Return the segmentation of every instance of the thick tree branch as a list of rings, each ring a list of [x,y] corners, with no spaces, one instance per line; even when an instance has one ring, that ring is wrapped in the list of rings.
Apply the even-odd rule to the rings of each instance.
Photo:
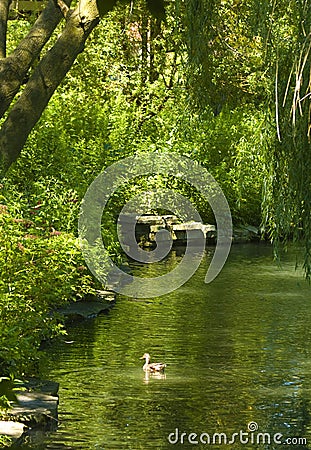
[[[78,54],[83,50],[86,39],[99,21],[98,13],[96,5],[96,0],[85,0],[85,2],[81,2],[69,17],[63,32],[54,45],[41,60],[27,84],[24,91],[14,105],[2,127],[0,133],[0,161],[3,167],[2,173],[9,168],[12,163],[17,159],[23,147],[30,132],[41,116],[52,95],[61,82],[72,65]]]
[[[11,1],[12,0],[0,0],[0,59],[1,59],[6,57],[6,46],[7,26],[7,22],[8,18],[9,8]]]
[[[62,14],[58,7],[56,7],[53,0],[49,0],[47,7],[42,12],[26,37],[20,43],[11,55],[0,61],[0,118],[3,116],[19,89],[26,76],[29,69],[33,63],[38,57],[42,49],[49,39],[58,24],[62,18]]]

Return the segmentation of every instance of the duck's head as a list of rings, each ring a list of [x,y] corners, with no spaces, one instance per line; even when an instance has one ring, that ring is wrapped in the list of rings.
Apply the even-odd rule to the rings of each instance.
[[[150,354],[148,353],[144,353],[144,355],[139,359],[143,359],[150,360]]]

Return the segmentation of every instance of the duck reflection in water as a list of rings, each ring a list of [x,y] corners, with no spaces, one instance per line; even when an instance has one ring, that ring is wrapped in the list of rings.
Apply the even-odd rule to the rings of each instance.
[[[155,372],[145,371],[144,376],[144,383],[147,384],[148,384],[151,379],[162,380],[166,379],[166,374],[163,372]]]

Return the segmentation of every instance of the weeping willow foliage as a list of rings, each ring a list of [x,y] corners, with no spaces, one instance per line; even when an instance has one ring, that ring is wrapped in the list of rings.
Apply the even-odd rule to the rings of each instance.
[[[291,239],[304,243],[305,252],[304,267],[306,276],[310,281],[311,271],[311,157],[310,132],[310,106],[311,34],[311,3],[306,0],[297,0],[288,2],[273,2],[269,19],[271,25],[265,29],[268,72],[274,84],[274,89],[267,93],[267,97],[273,124],[270,142],[266,149],[265,157],[267,170],[263,202],[264,221],[278,252],[280,242],[286,243]]]
[[[265,172],[262,202],[263,224],[275,245],[277,254],[281,243],[286,245],[289,240],[303,242],[305,250],[304,267],[307,279],[311,279],[311,95],[311,2],[307,0],[266,0],[259,2],[255,0],[188,0],[185,5],[186,40],[188,47],[188,79],[190,96],[194,105],[200,112],[208,106],[212,107],[216,116],[224,105],[232,109],[238,104],[243,105],[254,104],[266,114],[265,124],[261,132],[265,143],[263,153]]]
[[[232,109],[242,103],[253,102],[260,102],[262,98],[264,78],[262,76],[263,66],[261,37],[253,32],[252,9],[247,1],[199,0],[190,0],[185,3],[185,39],[188,51],[188,77],[190,96],[193,104],[201,110],[205,109],[208,105],[212,107],[215,115],[219,114],[222,108],[228,104]]]

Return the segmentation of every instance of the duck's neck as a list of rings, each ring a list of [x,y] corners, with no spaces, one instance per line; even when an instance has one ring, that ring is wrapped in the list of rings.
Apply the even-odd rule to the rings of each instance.
[[[150,360],[150,357],[145,357],[145,361],[144,368],[147,368],[149,364]]]

